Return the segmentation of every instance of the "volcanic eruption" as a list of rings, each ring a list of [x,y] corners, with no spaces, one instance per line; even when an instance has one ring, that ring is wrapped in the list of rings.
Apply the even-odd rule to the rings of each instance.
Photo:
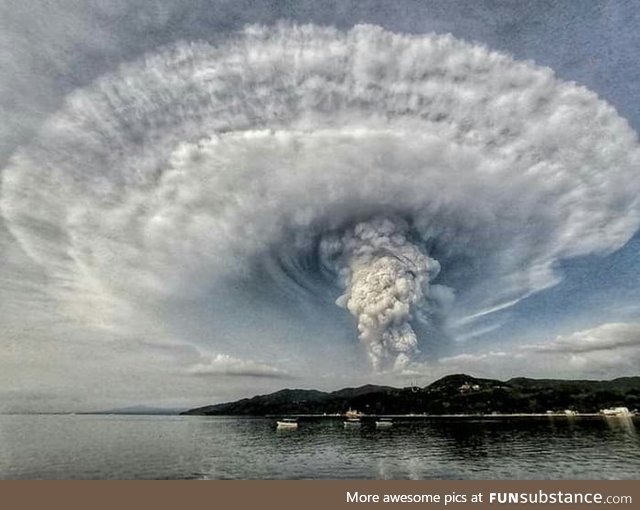
[[[419,322],[444,329],[448,317],[476,317],[510,305],[559,281],[558,262],[574,256],[609,253],[623,246],[640,226],[640,155],[636,134],[612,107],[585,88],[556,78],[552,70],[446,36],[395,34],[374,26],[358,26],[350,30],[282,24],[273,27],[250,26],[216,44],[179,42],[128,64],[67,96],[64,106],[43,125],[36,138],[17,152],[2,175],[2,215],[13,236],[50,277],[50,292],[63,310],[81,320],[117,321],[120,313],[143,314],[141,303],[205,296],[212,287],[243,279],[254,268],[263,268],[268,287],[305,285],[335,301],[353,316],[358,335],[374,370],[401,370],[420,356]]]

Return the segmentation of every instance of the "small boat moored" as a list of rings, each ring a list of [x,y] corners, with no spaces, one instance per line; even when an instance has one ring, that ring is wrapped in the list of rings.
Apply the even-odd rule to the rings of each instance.
[[[297,419],[293,418],[283,418],[285,419],[277,420],[277,429],[297,429],[298,427],[298,423]]]
[[[382,418],[376,421],[376,428],[381,429],[391,428],[393,425],[393,420],[390,418]]]
[[[350,407],[345,413],[345,417],[348,419],[355,419],[364,416],[364,413],[357,410],[352,410]]]
[[[633,415],[627,407],[614,407],[600,410],[600,414],[607,417],[628,417]]]
[[[361,422],[360,418],[348,418],[342,423],[344,424],[344,428],[354,428],[359,427],[361,426]]]

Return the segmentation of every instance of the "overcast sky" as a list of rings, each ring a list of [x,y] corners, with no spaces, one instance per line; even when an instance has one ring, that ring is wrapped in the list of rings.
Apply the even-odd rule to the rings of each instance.
[[[510,376],[604,378],[638,374],[640,363],[640,155],[636,133],[640,126],[639,3],[596,2],[226,1],[0,1],[0,411],[94,410],[140,404],[185,408],[293,387],[331,389],[367,383],[424,385],[449,372],[501,378]]]

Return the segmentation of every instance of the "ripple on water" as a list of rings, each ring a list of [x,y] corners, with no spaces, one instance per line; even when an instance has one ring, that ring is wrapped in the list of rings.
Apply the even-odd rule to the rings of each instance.
[[[557,479],[640,478],[640,441],[636,430],[637,420],[619,424],[597,418],[568,421],[524,420],[510,421],[488,420],[475,422],[430,420],[412,423],[396,422],[391,430],[380,431],[365,423],[360,429],[344,430],[341,420],[302,422],[298,430],[276,432],[273,420],[266,419],[221,417],[39,416],[0,416],[0,478],[48,478],[203,479],[270,478],[473,479]]]

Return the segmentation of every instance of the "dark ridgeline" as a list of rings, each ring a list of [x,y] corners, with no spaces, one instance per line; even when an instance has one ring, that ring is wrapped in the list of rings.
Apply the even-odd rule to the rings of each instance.
[[[624,406],[631,410],[640,408],[640,377],[625,377],[607,381],[514,378],[507,381],[474,378],[463,373],[445,377],[423,388],[411,387],[401,389],[385,386],[368,385],[356,388],[347,388],[329,393],[315,390],[286,389],[267,395],[261,395],[233,402],[201,407],[180,413],[186,415],[243,415],[262,416],[266,415],[343,413],[350,408],[370,414],[489,414],[493,412],[502,413],[544,413],[548,410],[560,411],[570,409],[585,413],[593,413],[607,407]]]

